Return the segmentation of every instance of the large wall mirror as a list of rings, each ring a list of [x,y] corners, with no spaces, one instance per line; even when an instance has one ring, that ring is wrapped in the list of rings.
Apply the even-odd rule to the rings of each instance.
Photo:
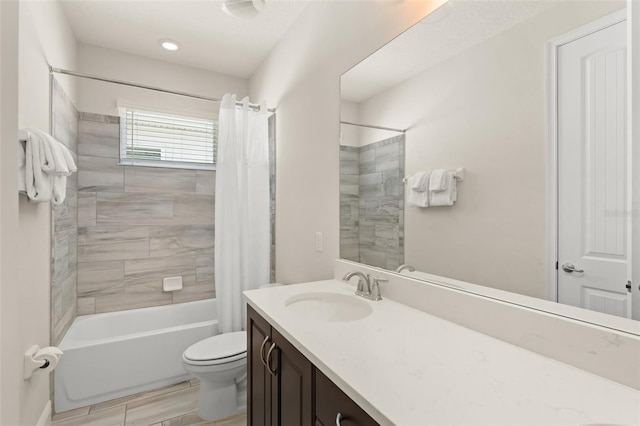
[[[599,312],[595,315],[639,329],[633,320],[640,320],[640,290],[631,281],[633,240],[639,214],[633,210],[632,173],[640,164],[633,164],[627,117],[629,105],[627,13],[625,1],[485,1],[452,0],[341,76],[340,199],[341,258],[431,281],[473,289],[492,289],[498,294],[522,295]]]

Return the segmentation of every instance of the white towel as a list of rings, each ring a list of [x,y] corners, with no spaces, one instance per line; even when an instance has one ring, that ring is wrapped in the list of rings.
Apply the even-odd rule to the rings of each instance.
[[[447,190],[448,171],[444,169],[435,169],[431,174],[429,182],[429,191],[438,192]]]
[[[66,195],[66,177],[77,169],[70,152],[62,144],[46,133],[37,129],[28,129],[29,138],[26,143],[25,162],[25,183],[27,194],[30,200],[36,202],[47,202],[53,199],[54,204],[62,204]]]
[[[429,193],[426,189],[428,185],[429,177],[429,172],[421,172],[409,177],[407,184],[407,202],[410,207],[429,207]]]
[[[418,192],[422,192],[427,191],[430,180],[430,172],[419,172],[409,178],[408,187],[412,190]]]
[[[26,178],[26,154],[25,149],[26,139],[25,142],[19,141],[18,148],[18,178],[17,176],[18,184],[18,190],[26,192],[27,191]]]
[[[429,191],[429,202],[430,206],[452,206],[457,199],[457,188],[455,176],[454,172],[447,172],[445,177],[446,183],[446,189],[442,191]]]

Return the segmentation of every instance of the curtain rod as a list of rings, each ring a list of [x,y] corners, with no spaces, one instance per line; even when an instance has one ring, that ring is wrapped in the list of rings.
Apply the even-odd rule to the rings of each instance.
[[[49,66],[49,70],[50,74],[56,73],[76,77],[111,83],[128,86],[150,90],[169,94],[193,98],[213,102],[221,102],[222,100],[218,98],[196,95],[184,92],[169,90],[157,87],[108,78],[62,69],[56,68]],[[259,105],[250,103],[249,106],[252,109],[257,110],[261,109]],[[268,108],[267,112],[275,112],[275,109]],[[236,102],[236,105],[242,106],[242,102]]]
[[[382,130],[392,131],[401,133],[405,134],[407,130],[405,129],[398,129],[379,126],[362,124],[344,121],[340,121],[341,124],[351,125],[354,126],[370,128]]]

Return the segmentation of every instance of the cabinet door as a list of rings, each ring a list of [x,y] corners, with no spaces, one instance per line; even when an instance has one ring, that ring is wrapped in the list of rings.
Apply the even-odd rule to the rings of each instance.
[[[276,374],[272,378],[272,425],[287,426],[313,426],[313,365],[287,340],[274,329],[272,329],[272,337],[276,347],[268,360],[269,367]]]
[[[249,426],[271,426],[271,376],[263,364],[261,357],[261,349],[264,349],[263,354],[266,355],[267,350],[272,342],[270,340],[270,332],[271,328],[268,322],[259,315],[247,304],[247,330],[248,340],[247,345],[248,351],[247,368],[248,377],[247,392],[248,408],[247,406],[248,422]],[[263,344],[266,338],[265,348]]]
[[[339,412],[342,419],[339,424],[342,426],[376,426],[379,424],[374,420],[320,371],[315,369],[315,386],[316,426],[332,426],[338,424],[337,419]]]

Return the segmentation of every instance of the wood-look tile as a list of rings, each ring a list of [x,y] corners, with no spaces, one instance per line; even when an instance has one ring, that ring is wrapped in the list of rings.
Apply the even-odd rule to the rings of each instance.
[[[173,292],[173,303],[180,303],[211,298],[215,298],[215,285],[211,284],[205,285],[198,285],[185,287],[181,290]]]
[[[165,420],[181,416],[195,411],[197,408],[199,393],[199,387],[188,387],[190,388],[169,393],[146,399],[142,401],[127,404],[126,426],[145,426]]]
[[[61,318],[54,324],[51,334],[51,339],[54,346],[59,344],[67,331],[71,325],[71,323],[76,315],[76,309],[75,304],[66,310],[63,314]]]
[[[216,182],[215,180],[216,176],[216,172],[212,171],[198,170],[196,173],[196,193],[204,195],[215,195],[215,186]]]
[[[124,261],[96,261],[94,262],[82,262],[78,263],[78,281],[77,279],[78,296],[82,297],[87,296],[93,296],[117,293],[124,290]]]
[[[78,262],[102,261],[132,259],[147,258],[149,255],[149,232],[147,227],[129,227],[117,226],[115,227],[86,227],[78,228]]]
[[[78,158],[78,191],[95,192],[101,191],[106,192],[123,192],[124,188],[124,167],[117,165],[118,160],[114,158],[110,158],[91,156],[84,156],[80,155]]]
[[[76,417],[85,416],[89,414],[90,407],[89,406],[83,407],[54,414],[52,417],[52,423],[56,423],[64,420],[68,420]]]
[[[79,143],[78,148],[79,155],[86,156],[90,156],[119,159],[120,153],[120,125],[116,123],[109,123],[84,120],[80,120],[78,124]]]
[[[199,386],[200,384],[200,380],[196,378],[193,378],[189,380],[190,387],[191,386]]]
[[[110,409],[88,414],[88,415],[54,422],[53,425],[58,426],[125,426],[125,416],[126,406],[123,405],[118,407],[114,407]]]
[[[247,418],[246,413],[242,413],[237,415],[218,420],[215,421],[214,426],[247,426]]]
[[[171,225],[173,222],[173,196],[168,194],[124,193],[106,193],[99,192],[97,195],[97,222],[98,226],[118,224],[135,225],[148,225],[152,224],[161,225]]]
[[[194,256],[171,256],[173,257],[154,258],[125,261],[124,265],[124,284],[126,287],[143,286],[156,289],[162,291],[163,278],[168,277],[182,276],[183,286],[193,286],[196,282],[196,260]]]
[[[78,192],[77,210],[78,222],[77,227],[96,227],[96,192]]]
[[[196,189],[196,171],[192,170],[165,168],[147,167],[125,166],[125,192],[160,193],[173,193],[178,194],[191,193],[195,193]]]
[[[215,201],[213,195],[179,194],[174,196],[174,224],[179,225],[204,224],[213,224],[215,213]]]
[[[208,255],[204,256],[198,256],[196,259],[196,285],[203,285],[207,284],[211,285],[215,283],[214,276],[215,272],[214,261],[214,255]]]
[[[213,253],[214,243],[214,225],[180,225],[178,226],[154,226],[150,227],[150,257],[162,257],[189,254],[201,255]]]
[[[106,123],[119,124],[120,122],[120,116],[114,116],[80,111],[78,115],[80,120],[91,121],[102,123]]]
[[[166,305],[172,303],[172,295],[169,293],[160,292],[156,290],[134,291],[129,291],[125,288],[123,293],[99,296],[95,296],[95,312],[98,313],[120,311],[148,307]]]
[[[131,403],[136,403],[157,396],[185,389],[190,387],[189,381],[185,381],[170,385],[147,391],[115,399],[92,405],[90,408],[90,412],[92,413]]]
[[[79,297],[77,301],[77,316],[95,314],[95,297]]]
[[[216,423],[212,420],[206,420],[202,419],[198,416],[196,412],[193,412],[188,414],[170,419],[162,422],[162,426],[215,426]]]

